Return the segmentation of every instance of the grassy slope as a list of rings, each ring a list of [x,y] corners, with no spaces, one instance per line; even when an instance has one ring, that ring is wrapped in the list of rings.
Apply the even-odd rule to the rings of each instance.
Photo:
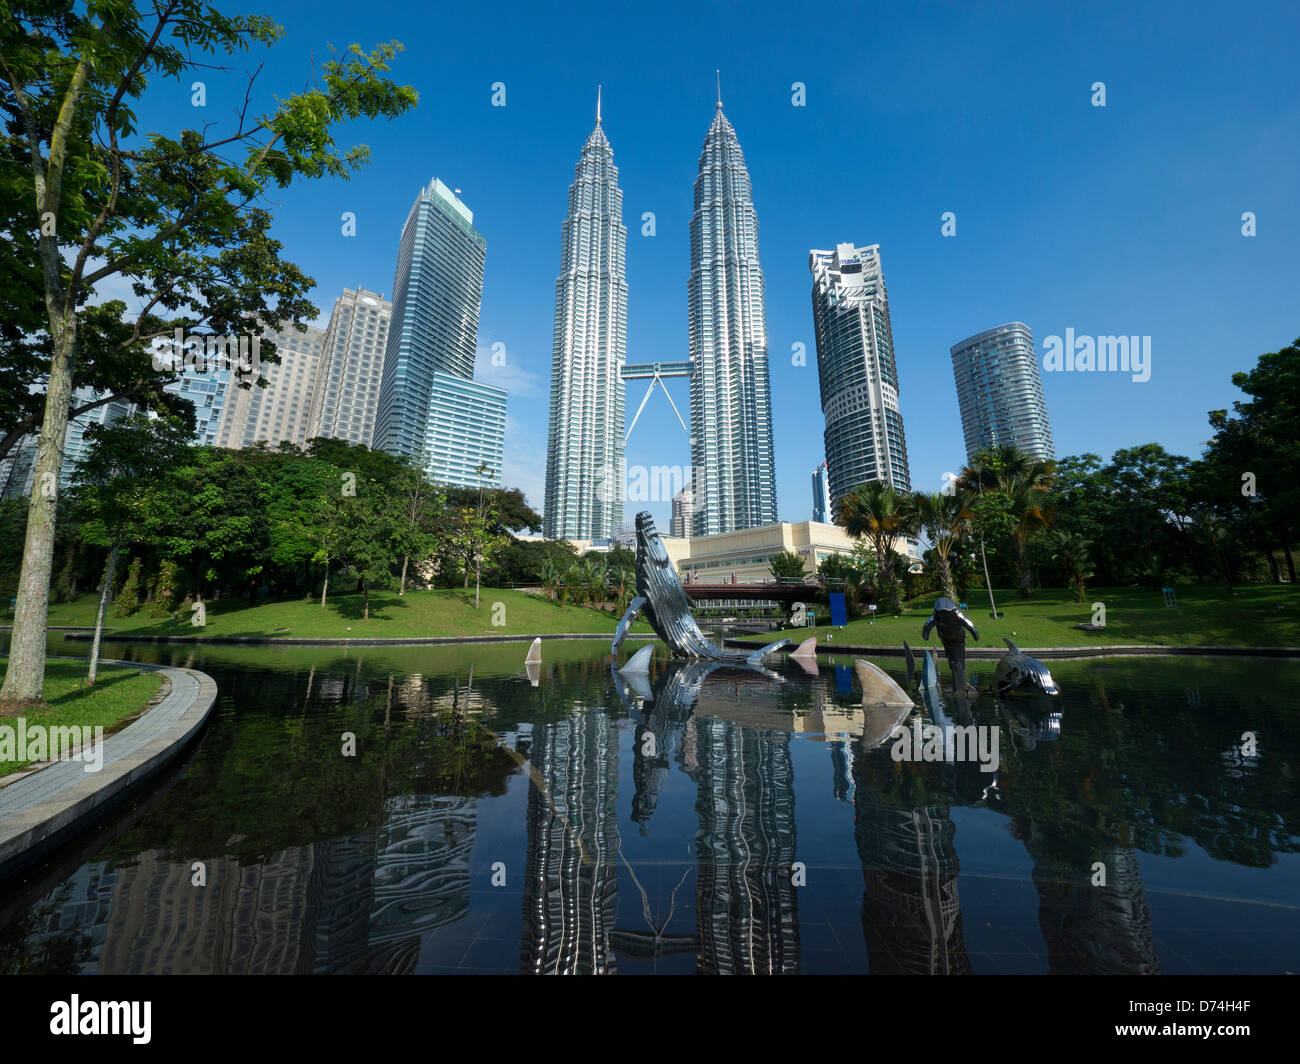
[[[106,732],[138,713],[157,693],[165,678],[160,674],[113,666],[101,667],[95,688],[81,687],[86,673],[86,662],[49,660],[47,664],[44,693],[46,707],[25,708],[20,715],[25,718],[28,726],[39,725],[48,727],[53,725],[102,726]],[[27,763],[0,761],[0,777]],[[0,717],[0,725],[14,726],[16,717]],[[8,663],[0,658],[0,674]]]
[[[1161,645],[1300,646],[1300,592],[1286,585],[1240,587],[1232,596],[1214,587],[1178,587],[1178,607],[1166,609],[1160,592],[1129,588],[1090,589],[1088,604],[1073,603],[1064,590],[1043,590],[1035,601],[1018,601],[1013,591],[995,591],[998,608],[1005,616],[997,620],[990,618],[986,590],[972,591],[966,613],[980,632],[981,640],[968,645],[1001,647],[1005,635],[1023,647],[1107,645]],[[820,643],[841,643],[865,645],[924,645],[920,630],[933,605],[934,596],[915,600],[903,616],[851,622],[842,632],[826,626],[791,631],[792,638],[816,635]],[[1081,632],[1071,626],[1091,621],[1093,601],[1106,604],[1106,632]],[[829,616],[826,604],[815,605],[819,622]],[[772,638],[766,633],[752,638],[762,643]],[[932,631],[930,645],[938,646],[937,637]]]
[[[559,633],[613,633],[619,618],[609,611],[555,604],[542,596],[504,589],[483,588],[478,612],[474,608],[473,588],[431,591],[408,590],[405,597],[387,589],[370,593],[370,619],[362,620],[363,600],[359,593],[331,595],[324,610],[317,601],[298,600],[260,604],[250,608],[245,599],[230,599],[206,603],[207,625],[202,629],[191,626],[188,615],[177,621],[152,615],[148,606],[128,617],[107,616],[106,625],[115,634],[233,637],[366,638],[409,638],[484,635],[537,635]],[[94,625],[96,597],[88,594],[71,603],[51,606],[50,625]],[[635,631],[648,633],[649,627],[640,621]],[[505,620],[504,626],[493,626],[494,615]],[[498,602],[504,606],[504,611],[493,609]]]

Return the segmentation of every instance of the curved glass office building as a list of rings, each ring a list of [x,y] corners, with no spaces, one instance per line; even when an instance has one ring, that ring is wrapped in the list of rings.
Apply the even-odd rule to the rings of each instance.
[[[473,214],[446,185],[436,178],[417,196],[402,231],[372,446],[396,455],[419,458],[425,448],[428,418],[435,371],[472,380],[484,273],[486,241],[473,226]]]
[[[1013,445],[1040,460],[1055,460],[1054,447],[1032,334],[1028,326],[1019,322],[1010,322],[968,337],[950,349],[968,460],[983,447]]]
[[[910,491],[910,478],[888,304],[878,245],[863,247],[844,242],[831,251],[811,250],[808,266],[813,277],[812,297],[821,403],[825,420],[824,439],[832,506],[856,486],[879,479],[901,492]]]

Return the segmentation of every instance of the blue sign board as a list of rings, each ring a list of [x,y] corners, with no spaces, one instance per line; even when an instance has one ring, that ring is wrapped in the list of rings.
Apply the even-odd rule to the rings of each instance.
[[[830,593],[829,598],[832,626],[841,627],[847,624],[847,612],[845,595],[841,593]]]
[[[837,694],[844,695],[850,695],[852,690],[852,673],[850,665],[835,665],[836,686]]]

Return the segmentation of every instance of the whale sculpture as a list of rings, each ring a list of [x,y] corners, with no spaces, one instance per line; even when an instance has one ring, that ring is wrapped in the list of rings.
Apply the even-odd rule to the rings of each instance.
[[[1010,638],[1003,639],[1010,651],[999,661],[995,671],[994,688],[999,695],[1006,695],[1024,691],[1029,691],[1051,695],[1060,695],[1060,690],[1044,663],[1022,652]]]
[[[963,693],[967,691],[965,662],[966,656],[966,635],[968,631],[978,642],[979,633],[973,624],[961,611],[954,601],[946,597],[941,597],[935,601],[932,613],[925,623],[922,630],[923,639],[928,640],[931,631],[937,627],[953,677],[954,692]]]
[[[637,550],[636,555],[636,595],[618,626],[611,645],[611,652],[616,654],[635,620],[642,615],[677,658],[719,662],[759,664],[764,656],[791,644],[791,640],[786,638],[767,645],[751,653],[725,651],[712,644],[699,628],[691,613],[690,603],[649,513],[641,512],[636,517]]]

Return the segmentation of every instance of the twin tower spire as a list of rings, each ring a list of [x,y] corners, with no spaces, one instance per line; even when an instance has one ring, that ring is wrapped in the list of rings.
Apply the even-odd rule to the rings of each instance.
[[[688,534],[706,535],[774,523],[776,508],[763,275],[759,263],[756,219],[749,176],[735,132],[723,116],[719,75],[716,119],[710,127],[701,152],[690,225],[689,348],[691,380],[690,467],[680,465],[687,441],[664,440],[662,453],[652,452],[652,467],[634,482],[650,485],[650,499],[638,495],[630,508],[671,501],[671,493],[688,484],[693,489],[693,522]],[[622,218],[622,195],[611,148],[602,131],[602,88],[597,86],[596,129],[582,149],[569,192],[569,210],[562,227],[561,270],[557,279],[544,515],[545,537],[587,541],[611,540],[632,515],[623,511],[629,478],[625,460],[627,319],[626,230]],[[652,362],[681,362],[680,352],[649,352]]]

